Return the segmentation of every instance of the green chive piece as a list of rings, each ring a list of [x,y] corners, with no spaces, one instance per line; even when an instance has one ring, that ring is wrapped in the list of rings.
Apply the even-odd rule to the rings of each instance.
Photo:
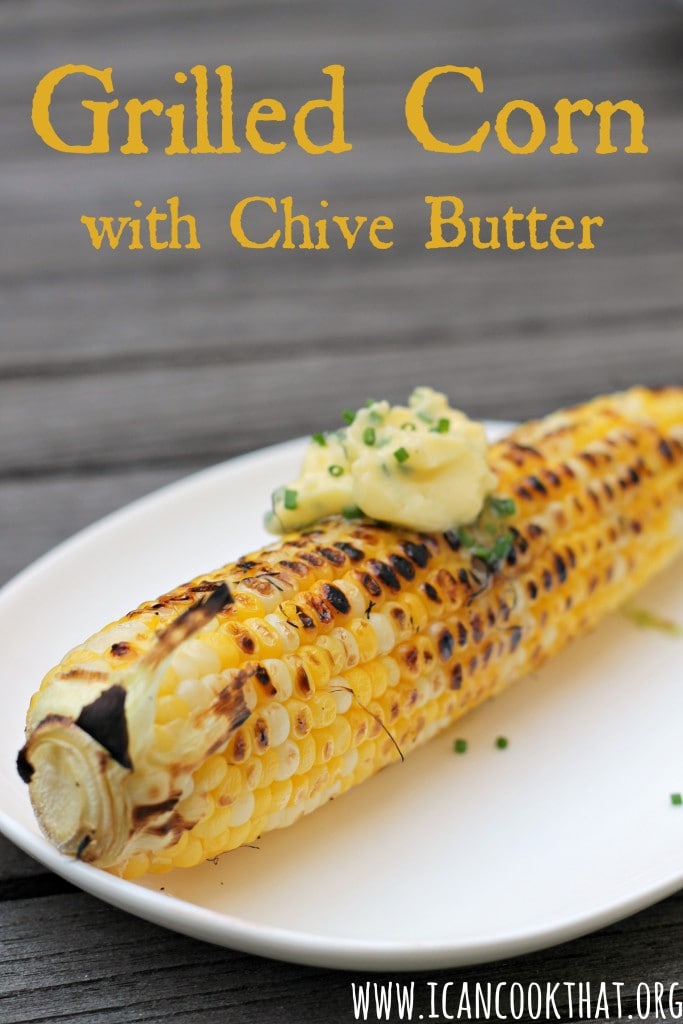
[[[471,552],[474,558],[479,558],[487,562],[491,560],[493,556],[493,551],[491,548],[481,545],[474,544],[471,548]]]
[[[683,804],[683,796],[678,792],[670,794],[671,804],[677,806]]]
[[[324,434],[320,433],[313,433],[311,436],[311,440],[315,443],[322,447],[326,446],[327,443]]]
[[[351,506],[347,506],[342,509],[342,516],[347,519],[362,518],[363,514],[362,510],[358,506],[352,505]]]
[[[393,452],[394,457],[399,464],[403,463],[409,459],[409,453],[403,446]]]
[[[457,536],[461,543],[467,547],[472,547],[475,545],[475,541],[473,537],[464,527],[460,527],[457,531]]]
[[[344,472],[344,468],[340,465],[334,464],[329,466],[328,467],[328,471],[331,476],[336,477],[340,477]]]
[[[514,500],[510,498],[503,498],[491,497],[491,506],[496,514],[502,517],[508,517],[515,514],[516,508]]]
[[[419,411],[416,414],[417,418],[426,424],[432,424],[434,421],[433,417],[426,413]]]
[[[467,750],[468,744],[466,739],[462,738],[457,738],[454,743],[453,748],[455,753],[460,754],[464,754]]]
[[[497,538],[493,547],[493,553],[496,558],[502,561],[509,553],[513,543],[514,537],[512,533],[509,533]]]
[[[450,420],[444,417],[439,419],[437,423],[435,428],[433,428],[435,432],[442,433],[448,433],[450,426]]]
[[[347,425],[351,425],[354,422],[356,414],[353,410],[347,409],[342,412],[342,417],[344,421]]]
[[[372,427],[367,427],[364,431],[363,436],[363,440],[366,445],[371,446],[375,445],[376,437],[376,430]]]
[[[408,430],[415,431],[417,426],[411,421],[405,421],[401,426],[401,430]]]
[[[365,403],[365,407],[368,408],[376,404],[377,404],[377,400],[373,398],[368,398]]]
[[[495,742],[497,748],[502,750],[507,748],[509,744],[507,737],[503,736],[498,736]]]
[[[298,492],[295,490],[285,489],[284,494],[284,507],[288,510],[294,510],[297,508],[298,500]]]

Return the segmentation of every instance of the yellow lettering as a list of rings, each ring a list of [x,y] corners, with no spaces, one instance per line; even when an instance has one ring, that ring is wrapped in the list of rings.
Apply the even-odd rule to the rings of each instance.
[[[129,124],[127,141],[121,148],[120,152],[126,155],[135,154],[144,154],[150,152],[142,137],[142,113],[150,112],[159,117],[163,112],[163,103],[157,99],[151,99],[144,102],[134,97],[125,104],[125,109],[129,119]]]
[[[184,135],[184,119],[185,109],[184,104],[176,104],[167,108],[164,112],[170,121],[171,129],[171,136],[169,144],[164,151],[167,155],[188,154],[190,151],[185,142]]]
[[[344,76],[345,70],[342,65],[328,65],[322,69],[322,73],[330,76],[332,81],[330,99],[311,100],[303,104],[294,117],[293,131],[297,144],[306,152],[314,155],[330,152],[335,154],[352,150],[352,145],[346,142],[344,132]],[[330,109],[332,116],[332,137],[330,142],[320,145],[313,142],[308,134],[306,124],[308,116],[314,109]]]
[[[506,243],[508,248],[512,250],[518,250],[524,248],[527,244],[523,241],[516,241],[514,235],[514,226],[515,222],[520,222],[524,220],[524,214],[516,212],[513,207],[509,207],[502,219],[505,225],[506,231]]]
[[[282,103],[273,99],[264,99],[253,104],[248,113],[246,121],[245,134],[246,140],[254,151],[265,154],[276,154],[285,148],[287,142],[271,143],[263,139],[258,130],[258,123],[262,121],[274,121],[281,122],[286,120],[286,110]]]
[[[527,221],[529,226],[530,244],[532,249],[537,250],[542,250],[548,247],[548,241],[539,241],[537,233],[537,229],[539,221],[546,221],[548,218],[548,214],[541,212],[540,213],[534,205],[527,216]]]
[[[232,68],[226,65],[222,65],[216,68],[216,72],[221,84],[221,147],[216,152],[223,153],[241,153],[241,148],[235,143],[234,136],[233,105],[233,85]]]
[[[574,241],[565,241],[559,237],[558,231],[567,231],[574,230],[575,225],[573,219],[567,216],[558,216],[551,222],[550,229],[550,240],[552,245],[556,248],[565,250],[574,247]]]
[[[497,116],[494,129],[502,148],[508,152],[517,155],[525,155],[536,151],[544,140],[546,133],[545,122],[541,110],[534,104],[525,100],[515,100],[507,103],[502,107]],[[527,143],[521,146],[515,143],[510,137],[508,130],[508,122],[510,115],[516,110],[522,110],[529,115],[531,130]]]
[[[582,235],[578,248],[583,250],[595,248],[591,235],[591,226],[602,227],[604,224],[604,218],[600,216],[593,217],[583,216],[581,220]]]
[[[449,153],[479,152],[490,131],[491,126],[489,121],[483,122],[478,131],[462,144],[448,143],[434,136],[424,115],[424,104],[427,90],[434,79],[444,74],[459,74],[467,78],[480,94],[484,91],[483,79],[480,67],[475,68],[446,65],[429,69],[420,75],[413,83],[406,97],[405,112],[407,126],[413,135],[427,151]]]
[[[351,229],[350,224],[350,218],[346,216],[335,216],[331,219],[339,228],[340,232],[346,243],[349,250],[353,248],[358,237],[361,227],[367,222],[367,217],[363,216],[357,216],[354,218],[355,224],[355,229]]]
[[[281,202],[284,214],[284,240],[281,247],[284,249],[292,249],[296,248],[305,249],[313,249],[314,245],[312,241],[310,229],[310,220],[305,214],[293,215],[293,196],[288,196],[282,198]],[[297,246],[293,240],[292,230],[294,223],[300,224],[302,231],[302,242]]]
[[[611,135],[612,118],[615,112],[620,111],[628,114],[630,121],[630,129],[629,144],[624,147],[624,152],[643,154],[648,153],[648,148],[644,143],[644,125],[645,121],[644,112],[640,105],[630,100],[623,100],[616,103],[606,100],[595,105],[595,110],[598,114],[600,119],[599,128],[599,144],[594,151],[599,154],[608,154],[617,152],[617,147],[612,144]]]
[[[436,249],[446,247],[458,247],[464,242],[466,235],[466,227],[461,217],[464,207],[463,201],[458,196],[425,196],[425,201],[430,207],[430,235],[428,240],[425,244],[425,249]],[[446,224],[451,225],[455,230],[454,236],[448,240],[444,239],[443,228]],[[448,202],[453,208],[453,212],[448,216],[443,213],[443,205]]]
[[[484,220],[491,226],[491,234],[489,242],[481,239],[481,228],[482,218],[477,216],[469,217],[472,228],[472,243],[475,248],[480,249],[496,249],[500,248],[499,233],[499,218],[495,216],[491,217],[485,217]]]
[[[99,250],[106,239],[111,249],[118,248],[124,229],[130,222],[130,217],[118,218],[118,231],[113,230],[113,217],[103,217],[99,218],[83,215],[79,221],[85,226],[89,234],[91,243],[94,249]]]
[[[369,228],[369,239],[373,247],[377,249],[387,249],[393,247],[393,240],[383,240],[378,237],[378,231],[393,231],[394,225],[392,219],[386,216],[377,216],[372,221]]]
[[[170,241],[167,246],[171,249],[178,249],[182,248],[191,249],[200,249],[200,244],[198,239],[196,221],[194,216],[190,214],[179,215],[179,196],[168,197],[167,202],[170,213]],[[183,246],[179,241],[179,234],[178,230],[181,223],[187,226],[188,232],[188,242]]]
[[[65,78],[75,74],[83,74],[97,80],[108,94],[113,91],[112,67],[100,70],[87,65],[63,65],[47,73],[39,82],[34,93],[32,107],[32,121],[35,131],[45,144],[58,152],[84,154],[109,152],[108,120],[110,112],[118,106],[118,100],[107,101],[82,101],[82,106],[93,112],[91,141],[86,145],[71,145],[66,143],[55,131],[50,118],[50,108],[54,90]]]
[[[274,231],[265,242],[255,242],[246,235],[242,222],[244,213],[248,206],[256,202],[264,203],[272,212],[277,213],[277,204],[274,197],[251,196],[239,201],[232,210],[230,217],[230,229],[233,236],[241,247],[258,249],[275,248],[281,234],[280,230]]]
[[[579,151],[573,140],[572,134],[571,117],[574,112],[579,112],[586,116],[590,116],[594,108],[591,101],[584,99],[573,102],[566,98],[562,98],[554,105],[558,120],[557,142],[550,146],[550,153],[565,155],[574,154]]]

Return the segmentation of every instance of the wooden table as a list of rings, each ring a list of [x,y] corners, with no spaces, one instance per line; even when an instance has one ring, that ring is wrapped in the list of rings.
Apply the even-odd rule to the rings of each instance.
[[[1,153],[0,162],[2,330],[0,344],[0,577],[5,579],[90,520],[198,467],[336,422],[338,410],[378,393],[397,400],[417,381],[437,384],[473,414],[518,419],[628,383],[661,384],[683,378],[681,63],[683,11],[663,0],[557,0],[471,0],[292,2],[147,1],[5,0],[0,9]],[[144,923],[75,890],[0,839],[0,1021],[217,1022],[352,1020],[350,982],[360,976],[272,962],[202,944]],[[419,981],[624,981],[624,1012],[636,1014],[635,985],[681,979],[683,894],[597,934],[508,962],[420,975]],[[172,75],[195,64],[233,66],[239,155],[166,155],[168,119],[149,117],[147,155],[123,156],[123,104],[132,97],[194,102]],[[427,195],[460,195],[468,215],[502,215],[506,209],[604,217],[594,250],[478,251],[470,245],[427,251]],[[112,114],[110,155],[66,155],[49,149],[30,128],[31,97],[44,73],[69,62],[112,68],[119,110]],[[486,90],[479,96],[465,80],[436,86],[425,109],[443,137],[460,141],[512,98],[535,102],[547,118],[549,140],[530,156],[513,156],[489,139],[479,155],[425,153],[406,128],[402,104],[411,81],[428,68],[445,64],[481,66]],[[228,233],[228,214],[240,198],[254,195],[292,198],[299,212],[392,217],[393,248],[333,246],[325,251],[241,248]],[[293,145],[290,122],[263,127],[264,138],[290,140],[277,157],[253,153],[243,141],[246,111],[260,97],[278,97],[290,112],[330,86],[320,69],[332,63],[346,67],[346,131],[352,152],[312,157]],[[647,155],[596,155],[596,123],[589,117],[576,127],[577,155],[552,155],[553,106],[560,97],[638,101],[646,111]],[[174,197],[196,218],[201,247],[195,251],[92,249],[81,215],[135,216]],[[81,98],[104,95],[80,80],[55,93],[55,126],[68,141],[88,139]],[[249,230],[262,239],[275,223],[262,205]],[[509,125],[524,139],[524,118]]]

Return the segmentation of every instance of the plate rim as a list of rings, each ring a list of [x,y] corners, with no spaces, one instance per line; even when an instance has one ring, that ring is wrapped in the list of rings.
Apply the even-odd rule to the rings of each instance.
[[[678,890],[683,883],[683,867],[623,899],[611,899],[597,905],[591,913],[569,914],[541,928],[532,924],[502,933],[468,939],[409,942],[319,935],[305,930],[256,923],[235,915],[207,908],[169,893],[161,893],[68,858],[58,852],[38,831],[32,831],[3,808],[0,794],[0,831],[12,842],[49,869],[91,895],[154,924],[203,941],[265,957],[330,969],[374,971],[438,969],[485,963],[540,950],[578,937],[627,917]],[[302,450],[307,438],[299,437],[240,454],[185,475],[158,488],[106,514],[47,551],[14,576],[0,590],[0,604],[31,585],[34,579],[79,546],[96,541],[113,526],[174,498],[175,494],[243,467],[258,468],[258,463],[291,456]],[[510,421],[484,420],[487,429],[498,436],[515,426]]]

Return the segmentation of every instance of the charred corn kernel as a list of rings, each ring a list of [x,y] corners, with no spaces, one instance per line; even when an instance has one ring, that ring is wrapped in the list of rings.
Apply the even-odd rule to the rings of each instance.
[[[310,703],[295,699],[291,699],[287,705],[287,711],[290,723],[290,730],[293,737],[297,739],[305,737],[312,730],[314,723],[313,714]]]
[[[683,389],[633,390],[524,425],[490,449],[490,464],[498,480],[496,497],[467,530],[424,535],[363,521],[332,518],[149,603],[72,651],[46,678],[29,709],[26,744],[17,762],[44,830],[62,850],[131,878],[176,866],[191,866],[289,823],[392,762],[536,666],[618,606],[683,547]]]
[[[268,681],[274,689],[274,696],[281,701],[287,701],[292,695],[293,686],[291,673],[283,660],[267,658],[263,660],[262,666],[267,676]]]
[[[283,744],[288,737],[290,732],[290,718],[287,710],[280,702],[273,702],[263,709],[263,713],[268,729],[270,741],[270,745],[275,748]]]

